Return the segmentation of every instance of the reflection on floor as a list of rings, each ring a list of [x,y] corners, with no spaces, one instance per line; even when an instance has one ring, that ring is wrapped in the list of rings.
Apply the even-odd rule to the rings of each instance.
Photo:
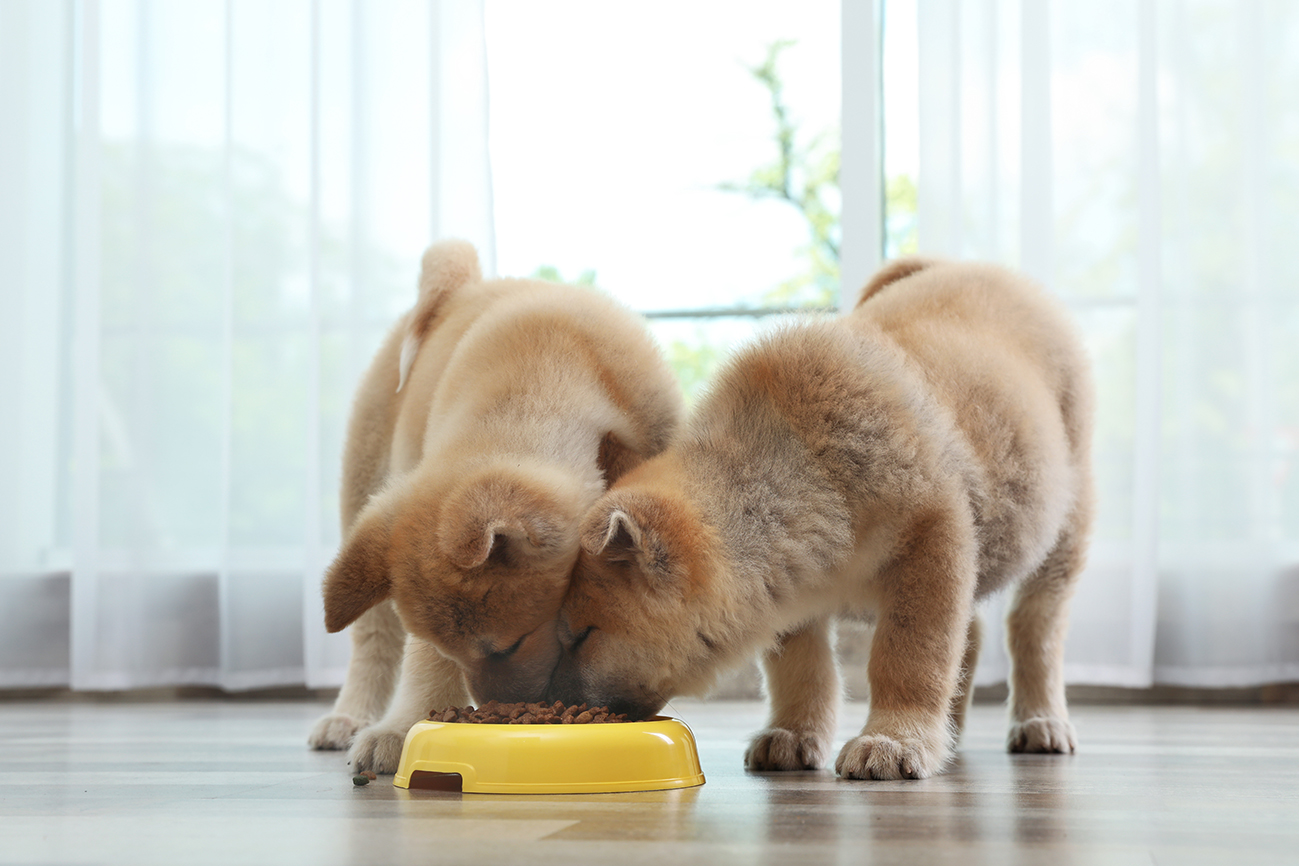
[[[469,795],[393,788],[388,777],[354,788],[343,754],[308,751],[305,731],[326,705],[302,702],[195,701],[133,704],[0,702],[0,736],[5,758],[0,774],[0,863],[285,864],[471,863],[758,864],[844,863],[1299,864],[1299,708],[1074,707],[1082,748],[1073,757],[1011,756],[1002,751],[1004,712],[999,706],[975,706],[960,756],[943,776],[917,782],[845,782],[829,772],[746,775],[741,759],[748,735],[764,721],[760,703],[674,701],[671,711],[694,729],[708,782],[701,788],[665,792],[572,796]],[[841,736],[852,735],[866,709],[854,703],[844,713]]]

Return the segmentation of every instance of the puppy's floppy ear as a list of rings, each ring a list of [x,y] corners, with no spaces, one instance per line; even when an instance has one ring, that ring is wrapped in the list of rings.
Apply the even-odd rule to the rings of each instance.
[[[338,555],[326,572],[323,588],[326,626],[330,633],[340,631],[372,607],[388,597],[391,589],[389,559],[391,543],[391,516],[387,508],[376,503],[363,511],[345,541]]]
[[[484,518],[460,514],[450,515],[442,533],[443,552],[454,565],[463,570],[478,568],[490,559],[502,565],[511,565],[522,559],[529,559],[542,548],[546,530],[538,521],[525,522],[517,517]]]
[[[489,561],[508,567],[524,563],[535,564],[566,555],[576,555],[577,541],[574,527],[578,511],[576,497],[570,482],[555,484],[553,479],[520,477],[510,473],[494,472],[482,475],[464,484],[448,498],[444,506],[439,535],[439,545],[444,555],[457,567],[466,570],[480,567]]]

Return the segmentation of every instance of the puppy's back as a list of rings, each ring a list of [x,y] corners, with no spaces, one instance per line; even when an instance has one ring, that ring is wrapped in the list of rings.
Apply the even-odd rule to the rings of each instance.
[[[853,545],[854,528],[867,513],[897,513],[897,504],[926,496],[926,476],[961,474],[960,466],[948,466],[954,424],[926,393],[902,354],[886,341],[864,337],[837,319],[799,320],[781,325],[737,353],[720,371],[694,414],[687,433],[688,473],[710,513],[724,515],[721,533],[731,547],[731,556],[751,570],[777,576],[829,572],[847,556]],[[783,594],[781,586],[770,586],[774,598]]]
[[[640,316],[596,289],[531,280],[503,279],[486,285],[501,287],[501,294],[464,334],[450,359],[433,399],[433,413],[457,412],[487,418],[510,397],[509,403],[534,415],[590,417],[619,436],[623,445],[644,457],[662,451],[679,421],[681,402],[676,380]]]
[[[848,317],[849,321],[868,322],[882,330],[927,371],[927,376],[945,391],[950,405],[957,406],[986,394],[985,381],[996,392],[1028,379],[1038,382],[1053,394],[1070,433],[1072,451],[1083,447],[1090,437],[1091,386],[1085,353],[1063,306],[1032,280],[996,265],[908,259],[882,270],[872,285],[883,276],[893,277],[866,294]]]
[[[983,474],[979,499],[985,539],[980,591],[985,593],[1017,577],[1044,554],[1070,509],[1087,506],[1090,495],[1089,453],[1091,436],[1092,388],[1086,355],[1062,306],[1033,281],[995,265],[930,262],[878,287],[845,318],[859,332],[882,331],[923,375],[934,396],[952,413]]]

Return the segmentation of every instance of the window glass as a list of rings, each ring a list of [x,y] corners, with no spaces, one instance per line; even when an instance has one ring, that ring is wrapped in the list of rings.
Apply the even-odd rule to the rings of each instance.
[[[519,0],[489,0],[486,8],[498,273],[592,282],[640,311],[648,312],[688,392],[693,392],[726,347],[753,331],[756,319],[749,315],[716,316],[723,309],[837,303],[839,48],[839,5],[829,0],[792,4],[729,2],[663,2],[647,6],[593,2],[530,3]],[[789,172],[782,171],[781,128],[786,134]],[[708,312],[697,317],[663,316],[690,311]]]

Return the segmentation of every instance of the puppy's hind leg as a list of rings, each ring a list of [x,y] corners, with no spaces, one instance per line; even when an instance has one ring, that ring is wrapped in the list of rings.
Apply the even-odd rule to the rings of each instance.
[[[365,612],[350,627],[352,651],[344,683],[331,711],[316,722],[307,740],[314,749],[347,749],[358,730],[380,719],[387,707],[398,678],[406,637],[406,633],[391,602],[384,602]]]
[[[1076,749],[1076,734],[1068,716],[1063,669],[1063,653],[1068,624],[1068,606],[1084,562],[1088,515],[1080,512],[1071,518],[1053,549],[1036,571],[1017,587],[1007,618],[1007,647],[1011,665],[1010,688],[1010,728],[1007,744],[1011,752],[1070,753]]]
[[[765,655],[763,663],[770,708],[769,726],[755,735],[746,753],[746,769],[758,771],[819,769],[825,763],[833,740],[840,694],[840,683],[828,620],[818,620],[783,636],[777,646]]]
[[[407,732],[414,724],[427,717],[432,710],[467,706],[469,699],[462,672],[457,664],[443,655],[432,644],[411,635],[407,642],[397,693],[382,720],[358,732],[349,754],[349,761],[356,772],[368,770],[378,773],[395,774]]]

